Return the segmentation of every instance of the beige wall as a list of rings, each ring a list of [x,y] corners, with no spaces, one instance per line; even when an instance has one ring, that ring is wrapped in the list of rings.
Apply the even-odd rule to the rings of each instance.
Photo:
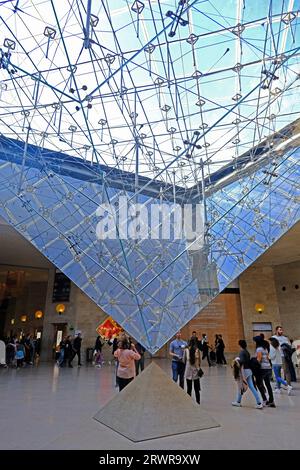
[[[11,311],[9,308],[6,315],[5,329],[4,329],[6,336],[10,336],[11,334],[15,334],[19,335],[23,330],[24,335],[28,333],[33,334],[42,327],[43,319],[36,319],[34,314],[37,310],[41,310],[44,314],[45,308],[45,300],[47,288],[47,282],[41,281],[43,282],[31,282],[27,284],[18,298],[16,299],[16,303]],[[27,317],[27,321],[25,323],[21,322],[21,315],[24,315],[25,313]],[[14,325],[10,324],[12,319],[14,319]]]
[[[82,330],[83,340],[82,345],[84,352],[87,347],[94,347],[97,335],[96,329],[99,324],[104,321],[107,316],[101,308],[96,305],[93,301],[76,286],[73,283],[72,286],[75,292],[76,301],[75,324],[75,329]],[[104,357],[107,361],[111,359],[111,349],[104,346],[103,351]]]
[[[275,279],[273,267],[265,266],[251,266],[239,277],[242,312],[242,319],[244,328],[245,338],[248,343],[249,349],[253,350],[254,344],[252,339],[254,335],[253,332],[253,323],[272,323],[272,329],[274,330],[275,326],[280,323],[280,316],[276,290]],[[264,304],[265,310],[262,314],[256,312],[254,305],[258,303]]]
[[[54,327],[54,323],[59,324],[67,323],[69,327],[73,325],[73,321],[75,317],[75,309],[73,289],[73,284],[71,288],[70,302],[63,303],[66,305],[66,310],[63,315],[58,315],[55,309],[57,303],[52,303],[53,288],[55,272],[54,266],[49,272],[49,276],[45,310],[45,314],[43,326],[43,331],[41,347],[41,360],[53,360]],[[66,332],[70,335],[70,330]]]
[[[2,289],[0,303],[4,299],[8,299],[8,304],[6,309],[3,313],[5,321],[3,327],[5,336],[28,334],[34,334],[42,329],[43,319],[35,319],[35,313],[38,309],[45,313],[45,302],[48,280],[48,269],[36,269],[22,266],[0,265],[2,282]],[[24,323],[20,320],[22,315],[26,315],[27,319]],[[11,281],[8,281],[9,277]],[[7,284],[7,286],[3,288]]]
[[[96,328],[104,319],[107,315],[74,284],[71,283],[70,302],[62,302],[66,307],[65,311],[61,316],[55,310],[57,303],[52,303],[52,298],[55,269],[50,271],[44,320],[42,344],[42,360],[52,360],[53,352],[53,346],[55,331],[54,324],[67,324],[66,329],[66,334],[74,335],[76,330],[81,330],[83,338],[82,346],[83,360],[84,363],[86,348],[94,346],[97,335]],[[106,352],[104,347],[104,354],[110,361],[110,350]]]
[[[235,356],[238,350],[238,340],[244,337],[240,298],[240,294],[230,293],[226,294],[221,294],[214,299],[211,303],[198,314],[185,326],[181,329],[182,337],[185,341],[190,338],[194,329],[197,333],[200,340],[202,333],[206,333],[210,345],[214,346],[215,338],[215,334],[222,334],[223,339],[226,347],[225,354],[229,358]],[[155,357],[163,358],[168,356],[169,347],[170,341],[156,353]]]
[[[206,333],[210,344],[214,346],[215,338],[215,334],[222,334],[223,339],[226,346],[226,353],[235,353],[238,349],[237,342],[243,335],[242,318],[240,300],[240,295],[228,293],[229,294],[220,294],[206,307],[190,321],[182,331],[185,337],[191,337],[192,331],[196,330],[200,337],[202,333]]]
[[[282,324],[285,334],[289,337],[295,339],[300,339],[300,261],[292,263],[286,264],[274,267],[275,282],[278,301],[280,314],[280,322],[277,324]],[[281,290],[284,286],[287,290]],[[298,285],[298,290],[294,287]]]

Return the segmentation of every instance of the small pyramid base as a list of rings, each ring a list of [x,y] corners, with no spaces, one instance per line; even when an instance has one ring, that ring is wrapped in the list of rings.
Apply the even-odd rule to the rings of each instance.
[[[221,426],[213,419],[176,384],[165,374],[159,366],[152,362],[142,373],[118,394],[94,416],[96,420],[131,440],[136,442],[217,427]]]

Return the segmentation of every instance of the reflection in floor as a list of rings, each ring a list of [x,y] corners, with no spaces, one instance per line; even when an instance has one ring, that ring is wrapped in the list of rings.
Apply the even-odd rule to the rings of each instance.
[[[232,408],[231,403],[235,395],[235,387],[229,366],[203,367],[205,374],[201,382],[201,406],[221,424],[220,428],[204,430],[187,434],[147,441],[136,444],[95,421],[92,416],[119,391],[115,386],[115,370],[113,365],[105,365],[100,369],[89,366],[59,369],[56,365],[42,364],[37,368],[30,367],[19,370],[0,369],[0,449],[192,449],[300,449],[299,435],[294,429],[300,418],[300,385],[296,383],[292,395],[288,397],[286,392],[276,397],[276,409],[255,410],[252,396],[245,396],[242,408]],[[157,362],[171,377],[171,366],[168,360],[158,360]],[[174,403],[174,413],[176,413],[176,403]]]

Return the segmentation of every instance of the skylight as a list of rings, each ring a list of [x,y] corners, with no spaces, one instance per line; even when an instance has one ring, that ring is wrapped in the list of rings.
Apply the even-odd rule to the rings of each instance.
[[[299,0],[276,0],[272,2],[257,0],[175,0],[100,0],[31,0],[0,1],[0,132],[6,136],[136,174],[137,180],[141,176],[187,188],[195,185],[205,175],[210,175],[299,117],[300,110],[299,21]]]

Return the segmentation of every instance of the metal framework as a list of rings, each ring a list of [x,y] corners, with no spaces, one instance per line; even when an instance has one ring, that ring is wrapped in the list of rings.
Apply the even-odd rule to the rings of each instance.
[[[231,161],[296,118],[300,110],[298,89],[299,67],[299,0],[245,1],[224,2],[220,0],[153,0],[149,1],[103,0],[21,1],[1,2],[0,19],[1,68],[0,81],[0,131],[7,136],[69,154],[172,184],[174,180],[180,186],[191,187],[201,178],[203,165],[206,176],[214,172],[226,162]],[[196,133],[197,146],[191,144]]]

